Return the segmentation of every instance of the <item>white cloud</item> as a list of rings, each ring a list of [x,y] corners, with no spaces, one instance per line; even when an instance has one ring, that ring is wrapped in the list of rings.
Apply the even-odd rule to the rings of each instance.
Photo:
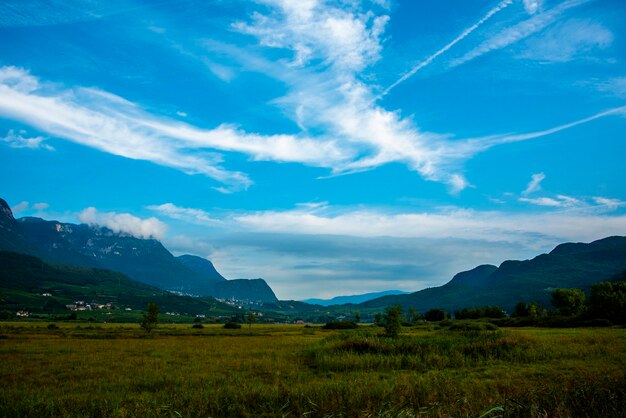
[[[527,13],[531,14],[531,15],[537,12],[542,6],[543,1],[541,0],[523,0],[524,7]]]
[[[164,203],[166,204],[148,206],[147,208],[160,214],[171,218],[199,224],[212,225],[221,223],[221,221],[211,217],[209,213],[200,209],[181,207],[171,203]]]
[[[223,125],[211,130],[202,130],[181,122],[157,117],[144,112],[135,105],[107,92],[78,88],[67,90],[58,90],[50,85],[40,86],[26,71],[12,67],[1,67],[0,72],[0,115],[25,122],[51,134],[110,153],[128,158],[145,160],[178,169],[191,174],[202,174],[215,179],[233,188],[245,188],[252,183],[244,173],[226,171],[220,166],[221,156],[217,154],[197,153],[207,148],[247,153],[257,160],[292,161],[327,167],[347,159],[349,155],[331,140],[300,138],[290,135],[269,135],[249,134],[230,125]]]
[[[15,215],[26,212],[35,212],[40,213],[44,211],[50,207],[49,203],[42,202],[36,203],[32,205],[27,201],[23,201],[12,207],[12,211]]]
[[[44,202],[39,202],[41,203],[37,203],[33,204],[32,208],[38,211],[43,211],[49,208],[50,205],[49,204]]]
[[[104,212],[100,212],[94,207],[88,207],[78,215],[78,219],[83,223],[94,226],[106,227],[117,233],[126,233],[135,237],[140,238],[149,239],[147,238],[163,239],[167,230],[167,225],[153,217],[142,219],[127,213]]]
[[[556,207],[570,207],[579,206],[584,203],[575,198],[564,195],[558,195],[553,198],[548,197],[528,198],[523,197],[519,199],[519,201],[532,204],[541,206]]]
[[[54,151],[53,147],[49,145],[44,143],[45,138],[41,136],[33,137],[25,137],[26,132],[23,130],[21,130],[17,133],[11,129],[4,138],[0,138],[0,141],[7,143],[10,147],[15,148],[43,149],[50,151]]]
[[[545,179],[546,175],[542,172],[540,173],[536,173],[531,176],[531,180],[528,184],[526,188],[522,193],[523,196],[526,196],[539,190],[541,190],[541,182]]]
[[[222,48],[222,52],[240,60],[247,70],[259,71],[285,82],[288,92],[271,103],[282,108],[303,129],[300,134],[261,134],[248,132],[237,126],[224,123],[212,129],[202,129],[186,123],[149,114],[139,106],[113,94],[95,89],[67,88],[41,82],[26,71],[12,67],[0,67],[0,116],[15,119],[33,126],[44,132],[123,157],[150,161],[191,174],[202,174],[223,183],[214,190],[226,193],[247,188],[252,182],[245,173],[226,170],[221,151],[242,153],[257,161],[293,162],[330,169],[332,176],[368,170],[393,162],[402,163],[426,179],[447,184],[452,193],[457,193],[470,184],[461,174],[463,161],[495,145],[539,137],[617,112],[621,109],[614,109],[574,123],[531,134],[503,135],[467,140],[452,140],[447,136],[420,131],[411,119],[377,105],[373,88],[361,81],[362,71],[380,58],[383,31],[387,21],[387,15],[378,15],[354,3],[330,3],[314,1],[263,0],[267,14],[255,13],[248,23],[237,22],[233,28],[257,37],[260,43],[268,47],[288,49],[294,53],[294,60],[270,62],[243,48],[207,41],[207,48]],[[584,0],[568,0],[569,7]]]
[[[322,59],[327,63],[342,70],[359,71],[379,58],[381,49],[380,38],[389,19],[387,15],[375,16],[372,12],[357,13],[316,0],[257,0],[271,7],[273,12],[267,15],[256,13],[252,16],[252,23],[237,22],[232,26],[238,31],[256,36],[263,45],[275,48],[286,48],[294,51],[293,65],[302,66],[316,59]]]
[[[297,209],[279,212],[275,211],[257,212],[241,215],[235,215],[232,219],[244,228],[256,232],[317,235],[338,235],[358,237],[433,238],[448,238],[494,242],[503,241],[520,243],[532,247],[534,241],[592,240],[615,234],[626,234],[626,216],[609,216],[590,213],[583,210],[577,211],[561,211],[530,214],[509,213],[498,211],[480,211],[452,208],[432,212],[388,214],[383,211],[367,209],[341,212],[329,208],[326,214],[319,211],[314,212],[304,209]],[[558,208],[571,208],[583,204],[579,200],[568,196],[559,195],[555,198],[522,199],[531,203]]]
[[[18,214],[23,212],[29,209],[29,202],[27,201],[22,201],[11,208],[13,213],[14,214]]]
[[[499,32],[468,52],[460,58],[454,60],[450,63],[450,67],[455,67],[470,61],[490,52],[504,48],[528,37],[544,29],[554,23],[565,11],[589,2],[591,0],[567,0],[542,13],[536,13],[534,16],[513,26],[507,28]]]
[[[457,174],[455,174],[450,177],[449,181],[450,191],[453,194],[457,194],[469,186],[470,186],[469,182],[466,180],[464,176]]]
[[[285,1],[266,1],[272,8],[268,15],[255,14],[250,23],[237,23],[233,27],[247,34],[258,36],[260,44],[270,47],[291,49],[295,59],[287,65],[267,62],[245,51],[211,42],[210,46],[235,57],[248,67],[284,81],[289,89],[288,93],[273,102],[283,108],[303,130],[323,132],[321,138],[328,137],[333,138],[335,146],[343,152],[342,158],[326,157],[324,166],[331,167],[334,175],[364,171],[395,161],[404,163],[412,170],[419,172],[424,178],[449,184],[452,190],[459,191],[460,175],[455,172],[458,152],[454,143],[445,141],[445,137],[420,132],[409,119],[376,105],[373,90],[359,79],[359,72],[366,66],[378,60],[381,47],[380,38],[387,20],[386,16],[373,17],[373,11],[357,12],[347,6],[345,10],[333,4],[312,1],[304,3]],[[325,71],[319,71],[320,60]]]
[[[618,97],[622,98],[626,98],[626,76],[610,79],[596,84],[598,90],[609,93]]]
[[[611,210],[611,211],[626,206],[626,202],[617,199],[602,197],[593,197],[593,201],[598,205],[606,207],[606,209]]]
[[[599,49],[605,49],[611,45],[614,37],[611,31],[602,25],[590,19],[571,19],[556,25],[545,33],[540,36],[528,40],[525,51],[520,54],[521,58],[529,59],[544,62],[566,62],[578,58],[585,57],[594,50]]]

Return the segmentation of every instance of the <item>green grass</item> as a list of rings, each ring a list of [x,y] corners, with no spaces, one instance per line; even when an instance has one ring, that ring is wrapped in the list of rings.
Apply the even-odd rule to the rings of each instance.
[[[508,329],[493,331],[455,331],[422,327],[406,329],[396,341],[379,337],[380,329],[370,327],[338,332],[292,325],[258,325],[230,331],[218,325],[205,325],[203,329],[192,329],[190,325],[160,325],[148,339],[135,324],[84,324],[58,323],[59,328],[50,330],[47,322],[33,323],[0,323],[0,416],[75,417],[154,417],[293,416],[338,417],[457,416],[461,417],[498,416],[626,416],[626,329]]]

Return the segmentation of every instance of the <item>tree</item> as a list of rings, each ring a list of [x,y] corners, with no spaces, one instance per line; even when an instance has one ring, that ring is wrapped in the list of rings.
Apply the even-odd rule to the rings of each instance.
[[[150,334],[153,329],[157,327],[159,313],[159,309],[156,303],[151,302],[147,304],[146,312],[143,316],[143,319],[140,325],[146,332],[146,333]]]
[[[528,317],[529,315],[529,307],[526,303],[522,302],[520,302],[515,305],[512,315],[514,317]]]
[[[384,319],[383,317],[385,331],[385,335],[392,338],[397,338],[401,329],[402,323],[402,307],[399,305],[395,305],[397,306],[388,307],[385,312]]]
[[[251,325],[256,322],[256,318],[253,312],[249,312],[247,316],[247,322],[249,326],[249,329],[251,329]]]
[[[435,322],[441,321],[449,318],[449,315],[447,311],[441,309],[433,308],[428,311],[424,314],[424,318],[428,321]]]
[[[552,305],[558,310],[561,315],[568,316],[574,316],[580,314],[584,306],[586,297],[584,292],[579,289],[568,289],[560,288],[554,290],[552,293]]]
[[[610,282],[605,281],[593,285],[590,290],[589,305],[589,312],[592,317],[599,318],[608,319],[615,323],[626,323],[626,281]]]
[[[409,322],[413,323],[413,324],[417,323],[418,320],[421,319],[421,315],[417,312],[415,308],[411,306],[410,308],[409,306],[409,319],[408,317]]]
[[[359,311],[356,311],[354,314],[354,321],[357,323],[359,323],[361,319],[361,317]]]

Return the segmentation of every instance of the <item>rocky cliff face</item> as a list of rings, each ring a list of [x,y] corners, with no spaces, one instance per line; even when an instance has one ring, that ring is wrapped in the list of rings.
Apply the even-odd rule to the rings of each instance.
[[[259,301],[275,301],[276,297],[264,281],[262,287],[255,280],[253,284],[244,281],[226,281],[214,268],[210,261],[193,256],[174,257],[158,240],[137,238],[128,234],[115,232],[107,228],[43,220],[39,218],[28,217],[15,220],[11,210],[5,201],[0,199],[0,249],[33,255],[53,263],[108,269],[126,274],[131,278],[163,289],[195,295],[203,295]]]

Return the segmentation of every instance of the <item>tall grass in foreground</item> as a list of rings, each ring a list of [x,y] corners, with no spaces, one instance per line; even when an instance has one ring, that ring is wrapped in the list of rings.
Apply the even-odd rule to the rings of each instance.
[[[533,329],[474,332],[416,329],[405,332],[397,339],[380,338],[372,328],[340,332],[289,326],[253,326],[251,330],[230,330],[209,326],[199,330],[184,326],[158,327],[154,338],[143,338],[138,326],[96,326],[79,328],[71,324],[50,330],[42,325],[0,325],[0,417],[30,416],[149,417],[295,416],[336,417],[457,416],[461,417],[498,416],[626,416],[626,330],[620,329],[537,330]]]

